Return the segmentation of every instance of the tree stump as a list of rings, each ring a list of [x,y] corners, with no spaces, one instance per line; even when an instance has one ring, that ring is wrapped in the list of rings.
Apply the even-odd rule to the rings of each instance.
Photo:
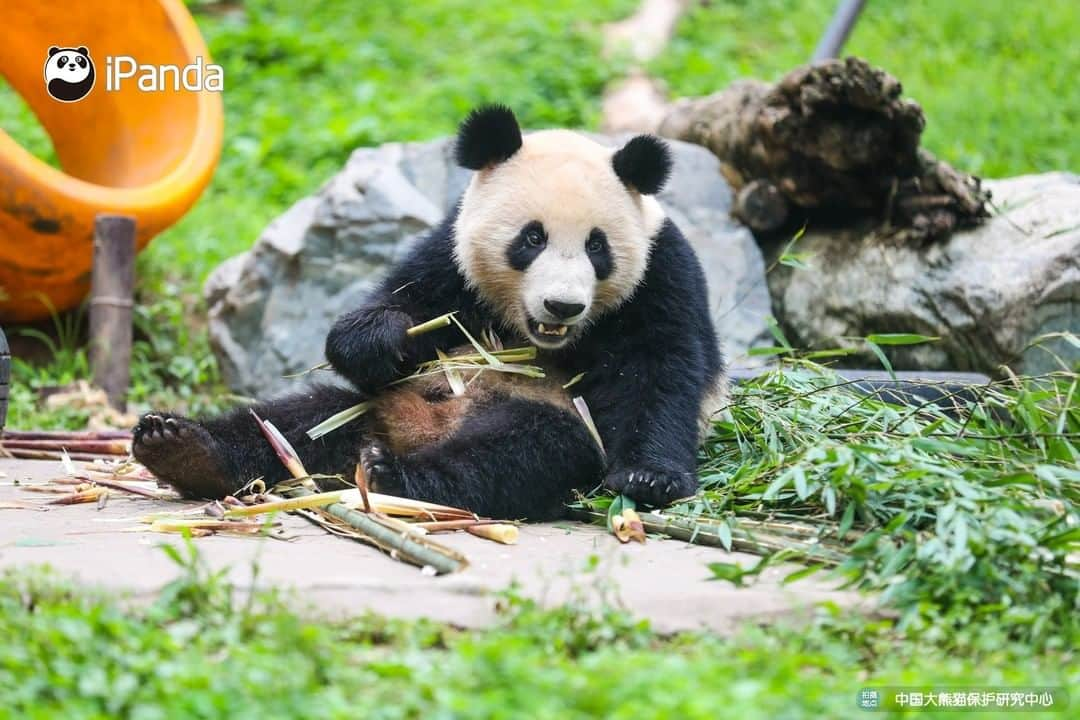
[[[765,232],[776,229],[784,221],[760,214],[764,206],[781,213],[788,205],[806,219],[825,218],[846,222],[859,217],[873,217],[887,234],[902,241],[921,242],[945,236],[955,228],[972,225],[988,216],[986,206],[989,196],[978,179],[954,169],[918,146],[926,120],[918,103],[901,97],[903,87],[896,78],[856,57],[843,60],[829,60],[797,68],[774,85],[752,80],[738,81],[719,94],[675,102],[659,129],[661,135],[705,145],[721,159],[726,175],[738,191],[747,190],[746,198],[753,206],[749,212],[737,206],[737,213],[755,230]]]

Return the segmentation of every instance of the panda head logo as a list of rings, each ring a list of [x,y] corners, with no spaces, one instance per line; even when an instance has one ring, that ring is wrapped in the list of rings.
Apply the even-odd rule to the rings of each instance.
[[[49,50],[44,69],[44,75],[47,91],[54,99],[63,102],[74,102],[82,99],[91,91],[95,82],[95,67],[87,49],[84,45],[75,48],[52,46]]]

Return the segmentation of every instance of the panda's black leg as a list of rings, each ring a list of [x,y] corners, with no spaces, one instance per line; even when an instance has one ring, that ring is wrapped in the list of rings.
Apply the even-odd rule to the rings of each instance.
[[[403,456],[396,456],[380,444],[370,444],[361,451],[361,462],[374,490],[468,509],[485,516],[510,519],[550,519],[564,514],[563,504],[573,488],[589,489],[602,479],[603,460],[599,450],[579,418],[567,411],[547,404],[515,399],[497,401],[475,408],[452,436],[443,442]]]
[[[219,498],[237,491],[253,479],[261,477],[268,486],[287,478],[288,474],[249,412],[252,408],[262,419],[271,421],[292,443],[309,473],[351,475],[363,422],[362,418],[312,442],[305,432],[328,417],[362,401],[364,396],[354,391],[333,386],[316,386],[306,391],[232,411],[220,416],[199,421],[164,413],[151,413],[141,418],[134,431],[132,449],[136,459],[188,498]]]

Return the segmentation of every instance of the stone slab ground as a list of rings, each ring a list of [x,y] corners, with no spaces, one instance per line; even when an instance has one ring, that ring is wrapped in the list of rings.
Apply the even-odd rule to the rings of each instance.
[[[754,586],[738,589],[725,582],[707,582],[709,561],[755,563],[755,556],[652,538],[645,544],[621,545],[603,529],[573,522],[527,525],[516,546],[504,546],[463,533],[439,535],[442,541],[465,554],[471,560],[468,570],[450,576],[430,577],[363,544],[329,535],[298,517],[282,518],[294,541],[213,536],[194,540],[212,567],[228,567],[235,583],[250,588],[254,561],[259,563],[258,583],[295,589],[299,608],[308,603],[331,615],[369,610],[400,618],[427,617],[461,626],[478,627],[496,622],[494,593],[517,581],[523,594],[554,604],[574,593],[613,597],[637,617],[648,618],[659,631],[706,628],[726,633],[747,622],[760,622],[800,615],[827,598],[848,607],[860,601],[856,595],[831,590],[832,583],[812,577],[782,587],[780,580],[792,568],[769,568]],[[181,543],[179,536],[128,531],[138,526],[138,519],[152,512],[194,506],[198,503],[164,502],[114,493],[100,511],[95,505],[45,506],[54,496],[25,490],[64,474],[59,462],[0,459],[0,507],[11,500],[35,505],[42,509],[0,509],[0,568],[48,564],[85,584],[134,593],[135,598],[150,597],[179,571],[157,546]]]

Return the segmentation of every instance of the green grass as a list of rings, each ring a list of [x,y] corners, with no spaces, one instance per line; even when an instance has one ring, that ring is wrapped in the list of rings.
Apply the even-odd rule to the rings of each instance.
[[[862,56],[901,79],[907,95],[923,105],[928,121],[924,144],[961,169],[988,177],[1080,168],[1080,87],[1075,80],[1080,73],[1080,5],[1072,0],[1020,3],[1003,0],[907,0],[903,2],[869,1],[843,53]],[[833,0],[726,0],[701,5],[681,21],[674,42],[652,68],[676,96],[709,94],[744,76],[773,80],[808,60],[837,3]]]
[[[1074,647],[1039,654],[1010,641],[988,622],[980,645],[959,653],[926,640],[908,640],[887,621],[846,618],[828,607],[810,627],[747,628],[728,640],[702,632],[663,637],[584,589],[577,604],[545,611],[511,590],[502,597],[502,622],[490,631],[464,631],[428,622],[402,622],[367,616],[344,621],[321,620],[311,612],[296,614],[299,600],[272,593],[246,597],[218,574],[208,573],[194,551],[169,550],[185,569],[149,606],[72,587],[48,573],[25,571],[0,577],[0,717],[36,719],[129,718],[549,718],[563,720],[594,717],[681,718],[807,718],[856,716],[855,697],[860,687],[892,685],[1053,685],[1080,688]]]

